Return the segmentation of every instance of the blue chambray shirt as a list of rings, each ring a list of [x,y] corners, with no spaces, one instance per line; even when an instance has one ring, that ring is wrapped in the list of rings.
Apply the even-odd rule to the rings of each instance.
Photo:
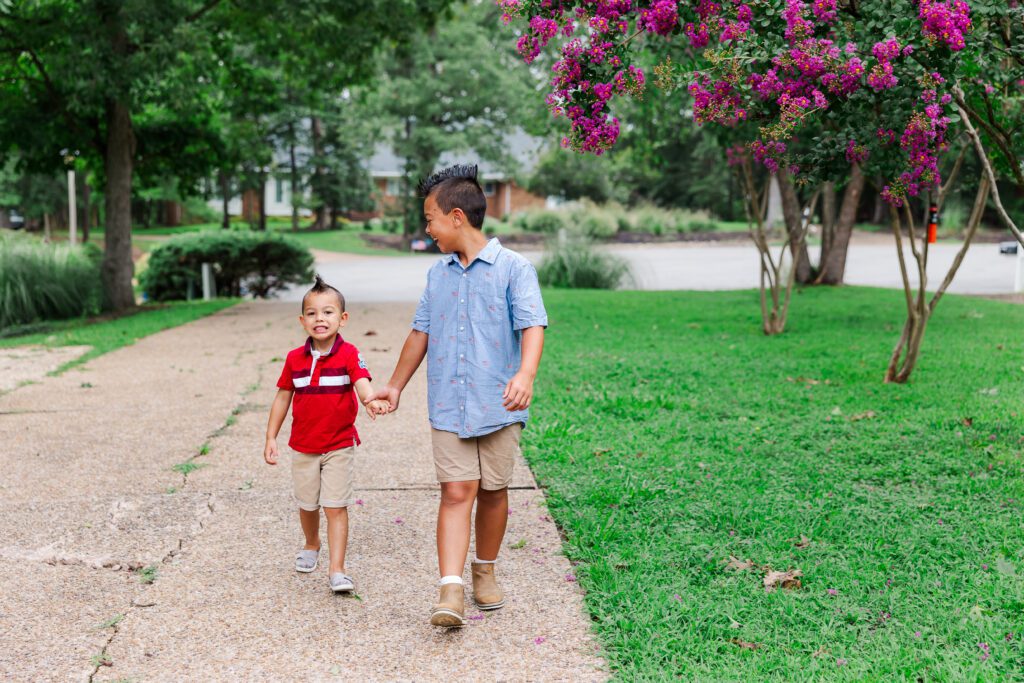
[[[465,269],[455,254],[447,255],[432,266],[427,277],[427,284],[411,324],[414,329],[428,334],[427,365],[429,416],[433,428],[458,434],[462,438],[483,436],[514,423],[527,423],[528,410],[510,412],[504,408],[502,396],[506,385],[519,369],[521,360],[521,330],[535,326],[547,326],[548,322],[535,269],[526,258],[501,246],[497,238],[492,238],[471,263]]]

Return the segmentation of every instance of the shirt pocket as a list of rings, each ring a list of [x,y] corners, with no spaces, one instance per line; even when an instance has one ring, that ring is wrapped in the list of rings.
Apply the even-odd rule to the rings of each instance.
[[[509,322],[510,318],[506,294],[506,288],[487,280],[481,280],[472,284],[470,290],[470,299],[469,312],[472,325],[496,325]]]

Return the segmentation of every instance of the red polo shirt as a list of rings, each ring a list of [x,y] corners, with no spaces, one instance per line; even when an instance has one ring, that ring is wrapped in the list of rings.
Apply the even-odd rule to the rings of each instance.
[[[358,398],[353,386],[361,378],[371,379],[366,364],[356,347],[346,342],[338,335],[330,351],[322,354],[314,350],[311,337],[303,346],[289,352],[281,375],[277,384],[278,388],[294,391],[292,407],[293,421],[289,446],[296,451],[312,454],[320,454],[361,443],[354,424],[359,408]]]

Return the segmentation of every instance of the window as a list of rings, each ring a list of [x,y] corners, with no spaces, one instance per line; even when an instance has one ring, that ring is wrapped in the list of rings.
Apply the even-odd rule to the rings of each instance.
[[[485,182],[483,185],[483,190],[486,197],[494,196],[496,189],[496,183],[492,182]]]
[[[396,197],[401,196],[401,183],[399,178],[388,178],[386,184],[385,195]]]
[[[275,203],[283,203],[283,196],[284,184],[283,179],[277,178],[275,184]]]

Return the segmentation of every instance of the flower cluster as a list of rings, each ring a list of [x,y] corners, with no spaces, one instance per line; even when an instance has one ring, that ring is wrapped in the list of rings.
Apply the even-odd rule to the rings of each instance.
[[[674,0],[656,0],[649,8],[641,10],[640,17],[640,24],[646,31],[657,35],[666,36],[673,32],[678,24],[678,3]]]
[[[852,137],[848,142],[845,155],[846,159],[849,163],[862,165],[868,159],[870,152],[866,146],[858,144]]]
[[[733,127],[755,119],[759,124],[759,139],[726,152],[731,165],[749,157],[773,172],[802,160],[790,142],[813,114],[850,105],[855,108],[872,99],[885,113],[887,92],[899,87],[899,96],[917,100],[913,115],[900,126],[884,125],[873,135],[846,136],[845,159],[850,164],[888,164],[894,157],[897,141],[906,166],[891,177],[883,194],[895,205],[932,187],[939,181],[937,158],[946,145],[948,93],[938,72],[919,77],[922,63],[946,70],[971,30],[970,8],[965,0],[913,0],[912,6],[921,26],[893,35],[882,34],[872,42],[861,44],[849,40],[854,23],[839,20],[849,7],[837,0],[783,0],[780,14],[754,15],[765,4],[739,0],[496,0],[505,21],[521,16],[528,20],[518,48],[529,63],[561,35],[567,39],[553,68],[552,89],[546,100],[553,114],[567,117],[572,128],[562,143],[578,151],[600,154],[617,142],[620,125],[610,109],[616,97],[640,95],[644,89],[644,73],[632,64],[636,46],[655,37],[679,41],[704,60],[705,67],[687,75],[695,122]],[[677,82],[682,69],[666,60],[656,70],[659,82],[669,86]],[[906,59],[916,48],[926,51],[924,59]]]
[[[970,31],[972,25],[969,6],[962,0],[956,0],[949,2],[930,0],[920,0],[919,9],[919,18],[922,23],[922,33],[928,38],[938,43],[944,43],[951,51],[961,51],[966,45],[964,34]]]

